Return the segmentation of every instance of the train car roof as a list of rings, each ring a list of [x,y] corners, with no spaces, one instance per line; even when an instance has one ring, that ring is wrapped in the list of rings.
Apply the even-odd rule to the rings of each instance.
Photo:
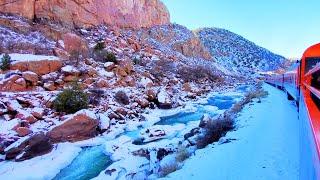
[[[297,68],[300,64],[300,62],[297,62],[293,64],[288,68],[287,67],[287,71],[292,71],[296,69],[297,69]]]
[[[316,44],[310,47],[304,52],[303,57],[303,58],[306,57],[320,57],[320,43],[319,43],[317,44]]]

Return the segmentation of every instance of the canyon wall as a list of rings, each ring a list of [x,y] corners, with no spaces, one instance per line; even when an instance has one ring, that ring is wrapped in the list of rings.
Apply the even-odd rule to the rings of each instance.
[[[104,24],[125,28],[132,28],[151,27],[157,25],[170,24],[170,15],[165,5],[160,0],[49,0],[0,0],[0,12],[22,16],[31,20],[37,19],[41,19],[53,21],[60,23],[66,26],[77,27],[87,27]]]

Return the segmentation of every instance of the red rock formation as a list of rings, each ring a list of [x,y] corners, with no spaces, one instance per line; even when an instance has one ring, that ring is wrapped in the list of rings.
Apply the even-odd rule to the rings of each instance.
[[[0,0],[0,12],[9,13],[19,15],[25,17],[29,19],[33,19],[34,17],[34,10],[35,6],[34,4],[35,0],[20,0],[16,1],[10,0]]]
[[[39,75],[42,75],[47,74],[51,72],[54,72],[58,70],[62,67],[62,61],[57,58],[48,57],[44,56],[40,56],[37,60],[32,59],[31,57],[30,61],[27,56],[26,59],[22,61],[14,61],[11,66],[10,69],[15,70],[19,70],[23,72],[26,71],[31,71]],[[38,59],[41,58],[43,59]]]
[[[98,25],[103,23],[120,27],[133,27],[131,28],[150,27],[156,25],[168,24],[170,19],[168,11],[163,3],[159,0],[134,0],[136,1],[128,0],[53,0],[49,1],[45,0],[21,0],[17,1],[7,0],[1,0],[0,8],[0,12],[15,14],[31,19],[36,18],[43,18],[59,22],[65,25],[72,26],[89,27],[87,26]]]
[[[81,110],[68,119],[62,124],[54,128],[47,134],[53,142],[60,142],[71,141],[71,142],[88,139],[95,136],[97,133],[97,128],[99,123],[95,115],[90,112],[86,110]]]

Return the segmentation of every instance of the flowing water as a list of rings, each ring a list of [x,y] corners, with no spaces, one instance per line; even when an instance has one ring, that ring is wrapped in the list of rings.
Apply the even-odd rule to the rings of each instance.
[[[103,146],[97,146],[91,147],[84,148],[71,164],[62,170],[53,180],[87,180],[95,177],[99,175],[101,171],[105,170],[109,166],[113,163],[109,157],[105,154],[103,150]],[[207,103],[195,105],[195,110],[191,112],[180,112],[176,114],[171,116],[161,117],[161,120],[155,125],[174,125],[179,123],[182,124],[187,124],[191,121],[199,121],[204,114],[208,114],[209,116],[213,117],[226,110],[232,107],[237,101],[242,96],[238,95],[216,95],[209,98],[208,99]],[[139,133],[141,128],[133,131],[129,131],[122,134],[130,137],[134,140],[135,138],[139,137]],[[238,91],[245,91],[246,88],[244,88]]]
[[[95,177],[98,176],[101,171],[105,170],[108,166],[112,164],[112,162],[108,156],[104,154],[103,150],[104,146],[96,146],[92,147],[88,147],[84,148],[83,149],[77,157],[73,160],[71,164],[62,170],[54,179],[55,180],[87,180]]]

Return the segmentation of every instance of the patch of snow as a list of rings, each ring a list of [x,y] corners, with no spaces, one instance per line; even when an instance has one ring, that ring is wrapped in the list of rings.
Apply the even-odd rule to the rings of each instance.
[[[5,121],[7,120],[0,119],[0,134],[6,134],[11,131],[12,131],[12,130],[15,126],[19,124],[20,120],[16,118],[9,121]]]
[[[185,162],[183,168],[167,176],[165,179],[207,179],[209,174],[211,179],[267,179],[299,179],[299,123],[297,109],[293,102],[287,101],[286,94],[268,85],[263,86],[269,92],[269,96],[260,103],[255,102],[252,106],[246,106],[237,119],[238,129],[229,133],[219,142],[209,146],[201,150],[197,150],[193,156]],[[232,140],[228,143],[222,143],[228,140]]]
[[[9,54],[11,58],[12,61],[15,61],[12,63],[19,61],[33,61],[50,60],[59,60],[59,58],[55,56],[50,56],[38,55],[28,54],[24,54],[12,53],[14,54]],[[3,56],[3,55],[4,54],[0,55],[0,58],[4,57]]]
[[[109,78],[114,77],[114,73],[113,72],[109,72],[105,70],[100,68],[101,69],[97,69],[99,70],[97,71],[99,75],[100,76]]]
[[[110,125],[110,120],[107,114],[105,113],[99,113],[101,114],[97,114],[98,119],[99,119],[101,129],[108,129]]]
[[[87,140],[80,141],[73,143],[73,145],[81,147],[89,147],[103,145],[101,144],[105,143],[105,139],[101,137],[94,137],[96,138],[92,138]]]
[[[61,70],[62,72],[67,73],[79,73],[79,70],[76,69],[76,67],[69,65],[62,67]]]
[[[61,170],[70,164],[74,158],[78,155],[82,148],[74,146],[70,143],[64,143],[62,144],[58,144],[54,150],[51,153],[28,160],[20,162],[16,162],[8,161],[0,162],[0,179],[7,179],[24,180],[29,179],[36,180],[53,179],[59,172]]]

